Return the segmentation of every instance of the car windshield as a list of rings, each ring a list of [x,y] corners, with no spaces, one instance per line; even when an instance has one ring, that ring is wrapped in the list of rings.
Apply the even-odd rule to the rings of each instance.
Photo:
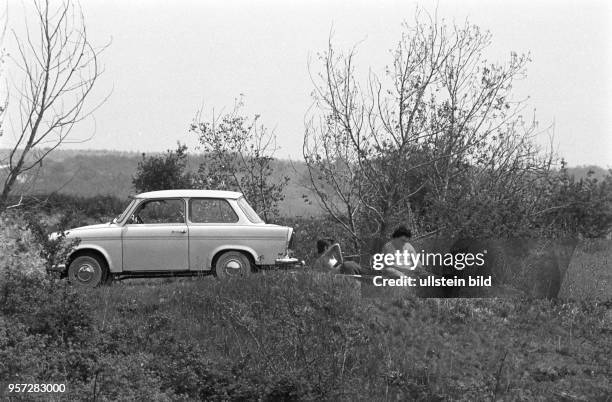
[[[127,213],[131,208],[133,204],[136,200],[134,199],[130,199],[129,202],[121,214],[114,218],[112,222],[114,223],[122,221],[125,217]]]
[[[237,202],[240,207],[243,211],[249,220],[253,223],[262,223],[264,222],[252,208],[248,203],[244,197],[240,197]]]

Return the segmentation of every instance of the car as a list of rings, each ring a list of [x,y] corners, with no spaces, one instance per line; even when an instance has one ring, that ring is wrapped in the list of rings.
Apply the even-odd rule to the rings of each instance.
[[[292,256],[293,229],[289,227],[264,223],[240,192],[207,190],[162,190],[143,193],[130,197],[131,201],[124,211],[109,223],[80,227],[63,232],[68,241],[79,240],[64,264],[54,265],[53,270],[61,272],[71,283],[94,288],[114,278],[138,277],[181,276],[213,274],[220,278],[249,275],[256,270],[278,267],[298,267],[302,264]],[[57,238],[60,234],[54,233],[52,237]]]

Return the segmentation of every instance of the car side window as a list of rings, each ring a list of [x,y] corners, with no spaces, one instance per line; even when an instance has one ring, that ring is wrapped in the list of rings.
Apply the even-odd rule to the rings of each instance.
[[[190,221],[194,223],[236,223],[239,219],[237,215],[229,203],[224,199],[214,199],[194,199],[190,200],[189,207]]]
[[[175,223],[185,223],[184,212],[184,201],[179,199],[163,199],[159,200],[155,200],[145,201],[131,217],[128,223],[137,224],[152,224]]]

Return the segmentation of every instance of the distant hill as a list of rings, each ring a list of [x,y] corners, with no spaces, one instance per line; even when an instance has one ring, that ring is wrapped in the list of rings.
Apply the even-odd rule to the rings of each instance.
[[[44,161],[34,182],[29,184],[26,192],[32,194],[42,194],[56,192],[83,196],[104,195],[111,195],[123,198],[135,193],[132,183],[132,177],[135,173],[138,163],[142,157],[142,153],[99,150],[57,150],[49,155]],[[309,192],[303,185],[305,181],[306,167],[303,162],[293,162],[285,160],[279,160],[275,162],[274,173],[278,180],[285,174],[291,178],[285,192],[285,200],[280,204],[281,213],[285,216],[293,216],[300,215],[304,216],[319,215],[321,212],[318,206],[306,204],[303,199],[302,195]],[[202,159],[196,155],[189,155],[189,168],[196,171]]]
[[[578,179],[586,178],[589,171],[594,171],[594,177],[598,179],[598,180],[602,180],[609,172],[609,171],[601,167],[594,165],[582,165],[568,168],[568,173]]]
[[[123,198],[135,192],[132,186],[132,177],[142,157],[142,153],[101,150],[56,150],[45,159],[35,182],[28,187],[28,192],[37,194],[56,192],[85,196],[100,195],[112,195]],[[281,213],[286,216],[308,216],[321,214],[320,208],[316,205],[309,205],[304,202],[302,195],[310,195],[310,191],[305,186],[308,182],[306,165],[301,161],[279,160],[275,162],[274,175],[279,179],[285,175],[290,176],[290,181],[285,193],[286,197],[281,206]],[[575,166],[567,170],[578,179],[586,177],[589,170],[593,170],[597,178],[601,179],[609,172],[600,166]],[[198,155],[192,154],[189,159],[189,166],[190,170],[196,170],[202,159]],[[0,155],[7,153],[0,150]]]

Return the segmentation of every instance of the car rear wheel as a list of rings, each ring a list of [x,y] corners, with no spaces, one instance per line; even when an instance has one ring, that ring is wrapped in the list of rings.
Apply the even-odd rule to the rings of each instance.
[[[68,268],[68,278],[69,282],[75,285],[85,287],[95,287],[105,282],[107,277],[107,272],[106,263],[96,256],[91,254],[77,256],[70,264]]]
[[[240,277],[249,276],[252,271],[251,260],[244,254],[237,251],[229,251],[224,253],[216,260],[215,267],[215,273],[218,278],[223,279],[234,277]]]

